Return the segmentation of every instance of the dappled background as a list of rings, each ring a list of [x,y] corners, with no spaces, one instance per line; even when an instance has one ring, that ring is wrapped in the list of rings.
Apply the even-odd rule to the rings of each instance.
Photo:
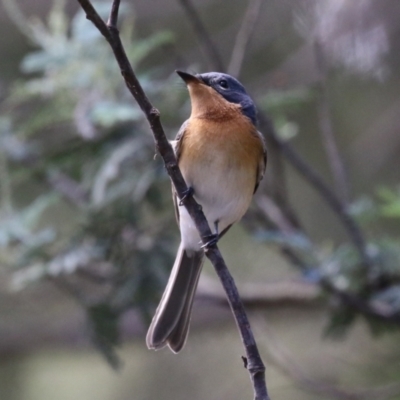
[[[395,0],[380,2],[370,0],[294,1],[262,0],[237,1],[133,0],[122,2],[120,28],[127,54],[149,98],[160,111],[165,130],[171,140],[191,111],[186,88],[173,71],[178,68],[192,72],[226,70],[241,80],[258,104],[261,131],[265,134],[269,152],[267,174],[246,217],[221,240],[221,250],[243,296],[267,370],[267,383],[272,399],[400,399],[399,331],[400,317],[400,134],[400,23],[400,4]],[[100,400],[151,399],[222,399],[251,398],[252,389],[241,359],[242,345],[212,266],[206,264],[194,306],[192,327],[186,347],[178,356],[167,351],[149,352],[143,337],[164,287],[179,243],[169,180],[154,145],[147,122],[126,89],[108,44],[85,18],[75,1],[2,0],[0,4],[0,291],[0,396],[1,400],[92,399]],[[94,2],[99,13],[106,19],[111,3]]]

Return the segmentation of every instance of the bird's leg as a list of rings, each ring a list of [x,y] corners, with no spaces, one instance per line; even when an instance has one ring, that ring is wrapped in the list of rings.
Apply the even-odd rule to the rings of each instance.
[[[193,195],[194,194],[194,190],[193,187],[189,186],[184,192],[182,197],[179,202],[179,206],[183,206],[184,204],[184,202],[188,197]]]
[[[210,247],[216,245],[219,239],[219,230],[218,228],[219,220],[215,220],[217,221],[214,221],[215,234],[212,234],[207,237],[208,241],[200,247],[206,250]]]

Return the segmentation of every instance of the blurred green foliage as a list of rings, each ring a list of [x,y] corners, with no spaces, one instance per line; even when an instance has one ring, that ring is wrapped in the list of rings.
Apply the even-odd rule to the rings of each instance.
[[[1,181],[0,244],[2,265],[14,270],[14,286],[19,289],[40,279],[51,279],[68,289],[86,308],[95,341],[111,363],[116,363],[113,347],[118,341],[118,318],[128,307],[138,307],[147,319],[162,287],[171,264],[176,238],[167,180],[160,159],[154,159],[155,149],[142,114],[125,87],[118,67],[107,44],[98,32],[79,11],[71,21],[64,10],[64,2],[56,0],[45,24],[37,20],[25,21],[37,50],[25,55],[20,67],[26,77],[12,86],[0,109],[0,167]],[[155,70],[141,69],[141,63],[150,54],[174,38],[167,32],[160,32],[143,40],[135,37],[132,11],[124,5],[121,10],[122,25],[121,30],[127,53],[149,95],[165,96],[163,84],[159,81]],[[103,16],[109,4],[95,3],[96,7]],[[32,184],[39,188],[30,193],[24,189]],[[24,204],[17,204],[13,199],[24,197]],[[58,218],[49,218],[54,212]]]

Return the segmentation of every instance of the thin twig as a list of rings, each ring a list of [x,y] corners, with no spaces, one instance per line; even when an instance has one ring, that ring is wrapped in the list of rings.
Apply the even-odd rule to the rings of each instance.
[[[248,6],[243,19],[242,24],[236,38],[231,57],[230,62],[227,69],[228,74],[235,75],[233,76],[239,77],[247,45],[253,32],[260,14],[261,5],[263,2],[263,0],[249,0]]]
[[[210,65],[210,68],[222,72],[225,68],[219,53],[216,48],[210,36],[204,26],[204,25],[199,17],[197,12],[190,0],[179,0],[197,36],[204,53],[207,57],[207,59]]]
[[[47,180],[52,187],[65,198],[73,204],[79,207],[84,207],[88,205],[88,195],[81,186],[77,182],[67,175],[59,171],[48,175]]]
[[[8,161],[6,152],[0,147],[0,215],[9,216],[13,213],[13,203],[12,188],[9,169],[8,166]]]
[[[158,149],[178,196],[183,202],[198,230],[204,244],[212,233],[206,219],[199,205],[192,196],[184,196],[187,191],[187,187],[177,163],[173,150],[165,135],[158,110],[153,107],[143,90],[126,55],[117,29],[113,26],[107,26],[97,13],[89,0],[78,0],[88,19],[92,21],[109,43],[113,51],[125,81],[126,85],[144,113],[150,125]],[[265,379],[265,368],[257,348],[243,304],[241,300],[234,281],[226,266],[218,247],[215,245],[210,247],[206,254],[212,263],[223,285],[240,332],[246,353],[248,370],[253,384],[255,400],[269,400]]]
[[[334,181],[336,187],[336,191],[341,200],[344,204],[348,204],[350,199],[348,179],[342,158],[338,149],[336,141],[333,127],[326,78],[327,80],[327,69],[323,46],[317,39],[314,44],[314,52],[317,66],[320,75],[319,88],[319,95],[317,107],[318,116],[320,131]]]
[[[108,21],[107,22],[107,26],[111,27],[115,29],[117,28],[118,15],[119,13],[120,0],[114,0],[112,4],[112,5]]]

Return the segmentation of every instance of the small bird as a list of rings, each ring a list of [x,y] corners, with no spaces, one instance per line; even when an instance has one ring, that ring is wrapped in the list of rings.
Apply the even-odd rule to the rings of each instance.
[[[189,119],[183,123],[173,144],[178,164],[189,189],[187,195],[192,194],[200,205],[213,233],[208,246],[216,242],[236,221],[240,220],[247,210],[253,195],[263,177],[266,166],[266,148],[262,135],[258,131],[255,105],[240,82],[228,74],[213,72],[194,75],[180,71],[176,71],[186,84],[189,92],[191,103],[191,114]],[[173,196],[177,218],[181,234],[181,242],[168,283],[147,334],[146,341],[149,349],[160,349],[167,345],[174,353],[178,353],[184,346],[187,338],[193,301],[202,267],[207,246],[202,244],[198,231],[186,209],[173,190]]]

